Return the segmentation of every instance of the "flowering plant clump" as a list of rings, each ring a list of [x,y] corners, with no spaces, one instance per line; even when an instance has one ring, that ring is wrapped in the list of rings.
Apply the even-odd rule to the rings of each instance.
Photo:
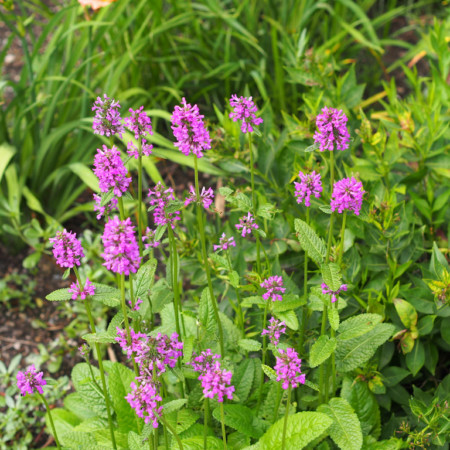
[[[124,130],[119,110],[120,106],[119,102],[109,98],[105,93],[104,98],[98,97],[92,108],[95,113],[93,124],[94,133],[109,137],[117,134],[121,139],[123,134]]]
[[[132,391],[125,397],[131,407],[135,410],[138,417],[143,418],[146,424],[152,422],[153,429],[158,427],[158,417],[160,417],[162,413],[162,407],[157,404],[163,400],[154,381],[150,378],[146,376],[136,377],[138,384],[134,382],[131,383],[131,387]]]
[[[241,236],[244,237],[248,234],[251,234],[252,230],[256,230],[260,227],[255,223],[255,219],[253,215],[249,212],[247,215],[240,218],[239,223],[235,225],[236,229],[241,230]]]
[[[261,336],[268,335],[269,339],[272,345],[276,346],[279,344],[279,340],[281,335],[286,333],[286,326],[285,322],[272,317],[269,321],[270,324],[267,329],[263,329]]]
[[[163,225],[170,224],[173,229],[175,222],[181,220],[180,211],[167,212],[166,209],[170,202],[175,200],[174,192],[172,188],[165,188],[160,181],[156,186],[148,191],[149,204],[153,207],[153,218],[156,225]]]
[[[268,300],[269,298],[273,301],[282,301],[282,294],[287,290],[283,286],[283,280],[281,276],[272,276],[267,279],[263,281],[260,285],[263,288],[267,291],[262,295],[263,299]]]
[[[287,348],[285,351],[281,349],[279,351],[280,356],[276,358],[275,370],[277,375],[277,381],[282,381],[282,389],[295,388],[300,384],[305,384],[305,374],[301,374],[301,359],[299,359],[297,352],[292,348]]]
[[[124,119],[125,124],[134,134],[135,139],[140,141],[142,148],[142,154],[147,156],[150,155],[153,145],[148,143],[148,137],[153,134],[151,120],[143,110],[144,106],[142,106],[136,110],[130,109],[129,111],[131,116]],[[139,149],[130,141],[127,145],[128,153],[136,159],[140,157]]]
[[[363,194],[366,192],[363,189],[362,183],[357,181],[354,177],[349,178],[345,178],[339,181],[334,184],[331,202],[330,206],[332,211],[338,210],[339,214],[346,210],[352,211],[359,216],[362,205]]]
[[[313,172],[309,174],[305,174],[300,171],[299,174],[301,181],[300,183],[296,182],[294,183],[295,187],[295,192],[294,194],[299,204],[304,200],[305,206],[310,207],[310,198],[312,194],[317,198],[319,198],[323,188],[322,187],[321,177],[319,173]]]
[[[48,240],[53,243],[53,254],[56,260],[56,262],[60,267],[71,268],[75,266],[79,266],[81,258],[85,256],[80,241],[76,237],[76,233],[70,232],[64,229],[62,232],[58,231],[55,237]]]
[[[217,394],[217,401],[222,404],[225,396],[231,401],[233,398],[233,393],[235,390],[235,386],[226,386],[231,384],[232,373],[231,372],[221,368],[221,364],[217,359],[210,364],[204,364],[203,369],[198,378],[201,382],[205,398],[214,398]],[[201,365],[196,366],[201,368]]]
[[[258,110],[251,97],[238,97],[235,93],[230,99],[230,104],[234,111],[229,114],[229,117],[233,119],[233,122],[240,120],[242,121],[241,126],[241,130],[243,133],[252,132],[254,131],[254,126],[257,126],[264,122],[262,118],[258,118],[255,114]]]
[[[186,102],[185,97],[182,100],[182,106],[175,106],[171,120],[173,133],[177,141],[174,145],[187,157],[191,152],[199,158],[204,157],[202,152],[211,148],[211,141],[209,133],[204,124],[203,120],[204,116],[199,113],[199,109],[197,105],[192,106]]]
[[[227,238],[225,233],[223,233],[219,241],[219,245],[213,245],[214,252],[215,251],[227,250],[231,247],[236,247],[236,245],[233,235],[229,238]]]
[[[41,394],[43,394],[42,386],[44,386],[48,383],[43,379],[43,372],[38,372],[34,365],[32,365],[27,368],[25,372],[19,371],[17,374],[17,386],[24,397],[28,393],[33,394],[35,390]]]
[[[349,147],[349,142],[350,136],[347,127],[347,123],[348,119],[342,110],[338,110],[333,108],[324,107],[322,110],[322,114],[319,114],[316,119],[316,123],[318,130],[314,135],[314,142],[319,145],[319,150],[323,151],[327,150],[332,151],[335,149],[343,151]]]
[[[107,193],[111,188],[115,196],[120,197],[127,191],[132,179],[126,176],[128,172],[120,156],[120,152],[114,145],[110,150],[106,145],[102,145],[102,150],[98,149],[94,161],[94,173],[99,179],[99,184],[101,192]]]
[[[191,185],[189,190],[190,192],[188,197],[186,197],[184,204],[186,206],[193,202],[202,202],[205,209],[208,209],[212,203],[214,198],[214,193],[212,189],[211,188],[205,189],[207,188],[203,187],[201,192],[200,193],[200,199],[197,199],[197,194],[196,196],[195,188]]]
[[[87,277],[85,283],[84,288],[80,287],[78,280],[76,283],[72,283],[69,289],[68,289],[72,294],[72,299],[75,300],[79,299],[84,300],[85,300],[87,295],[91,296],[95,294],[95,287],[90,281]]]
[[[338,296],[340,292],[345,291],[347,291],[347,286],[346,284],[342,284],[337,291],[333,291],[328,287],[326,283],[322,283],[321,286],[323,295],[324,294],[332,295],[331,296],[331,300],[333,303],[336,302]]]
[[[113,272],[128,275],[132,272],[135,273],[140,265],[140,260],[139,251],[134,232],[134,227],[131,222],[130,217],[122,221],[116,216],[106,223],[102,238],[105,251],[101,254],[105,261],[104,265]]]

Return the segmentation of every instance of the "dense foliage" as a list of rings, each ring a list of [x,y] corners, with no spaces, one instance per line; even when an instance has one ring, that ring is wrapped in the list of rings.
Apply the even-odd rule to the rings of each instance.
[[[17,38],[32,44],[19,82],[2,84],[14,90],[3,109],[0,124],[0,210],[3,240],[17,246],[21,240],[35,249],[23,264],[33,268],[43,254],[52,252],[73,286],[50,293],[47,301],[76,303],[86,321],[74,335],[87,343],[80,349],[86,362],[73,366],[71,378],[74,389],[50,415],[46,397],[52,404],[63,394],[48,388],[56,382],[33,366],[17,373],[18,357],[8,368],[0,362],[0,377],[8,387],[0,423],[8,424],[2,445],[23,448],[31,439],[17,424],[29,424],[30,418],[19,420],[40,397],[47,407],[46,423],[58,446],[70,448],[213,448],[248,449],[285,448],[350,449],[449,448],[450,271],[448,261],[450,176],[449,131],[450,18],[436,4],[405,6],[394,1],[385,9],[373,2],[338,1],[334,4],[307,1],[239,2],[228,1],[156,2],[120,0],[96,12],[72,2],[54,12],[39,2],[21,6],[12,14],[7,0],[0,11],[12,33],[5,49]],[[402,29],[392,29],[394,19],[419,13],[428,13],[420,34],[410,42],[398,38]],[[33,8],[44,19],[39,39],[31,37],[27,8]],[[78,235],[62,229],[80,212],[91,230]],[[161,158],[180,164],[180,177],[164,178],[159,172]],[[405,48],[403,56],[387,67],[383,55],[388,46]],[[105,347],[125,351],[117,363],[106,358]],[[176,183],[187,178],[191,187],[180,193]],[[88,202],[80,178],[95,195]],[[22,399],[13,381],[16,376],[21,393],[38,392]]]

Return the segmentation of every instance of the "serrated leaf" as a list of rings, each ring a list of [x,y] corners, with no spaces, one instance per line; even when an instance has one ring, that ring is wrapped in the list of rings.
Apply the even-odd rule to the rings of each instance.
[[[229,277],[230,283],[233,287],[238,288],[240,283],[240,279],[239,275],[236,271],[232,271],[229,273]]]
[[[220,195],[224,196],[226,198],[234,192],[233,189],[232,189],[228,187],[220,187],[218,190]]]
[[[406,328],[411,329],[411,327],[417,325],[418,316],[416,311],[413,305],[406,301],[397,297],[393,302],[400,319]]]
[[[120,305],[121,294],[119,290],[113,287],[106,285],[98,283],[92,283],[95,287],[95,292],[93,296],[90,297],[94,300],[101,302],[105,305],[115,307]]]
[[[160,313],[164,308],[167,305],[173,301],[174,295],[172,290],[167,283],[165,279],[161,279],[154,285],[151,291],[151,295],[152,313]]]
[[[370,331],[362,336],[344,341],[340,340],[336,350],[336,367],[338,371],[347,372],[360,367],[372,357],[378,347],[391,337],[395,329],[394,325],[391,324],[379,323]]]
[[[223,404],[224,416],[224,421],[226,425],[250,437],[257,438],[261,436],[261,431],[253,426],[254,417],[253,412],[251,409],[245,406],[237,404]],[[219,422],[221,422],[221,416],[220,407],[213,409],[213,417]]]
[[[209,253],[209,258],[216,263],[219,268],[224,268],[228,270],[231,270],[231,268],[227,259],[228,258],[226,258],[222,256],[217,253],[211,253],[210,255]]]
[[[246,307],[250,307],[254,304],[265,306],[267,302],[267,301],[262,298],[262,296],[249,296],[251,297],[247,297],[242,300],[241,306]]]
[[[261,348],[261,343],[255,340],[251,339],[241,339],[237,342],[239,346],[246,351],[259,351]]]
[[[341,276],[338,265],[334,263],[326,263],[321,265],[321,271],[323,279],[328,288],[334,291],[338,291],[341,286],[342,282]]]
[[[52,416],[56,430],[57,435],[61,436],[71,431],[80,423],[81,423],[81,419],[71,412],[61,408],[56,408],[52,410]],[[48,429],[52,430],[50,422],[48,416],[48,411],[45,418]]]
[[[273,312],[283,312],[296,309],[306,304],[306,299],[297,295],[293,294],[289,294],[284,296],[282,302],[273,302],[272,307]]]
[[[189,429],[198,419],[199,415],[189,409],[183,409],[175,411],[170,413],[166,413],[165,417],[169,424],[176,430],[177,434],[183,433],[184,431]]]
[[[142,441],[142,438],[136,433],[132,431],[128,434],[128,444],[129,450],[140,450],[142,449],[144,445]]]
[[[73,448],[82,448],[86,449],[95,448],[99,448],[97,444],[95,437],[90,433],[74,431],[68,432],[62,435],[57,430],[58,436],[60,439],[61,443],[64,447]],[[51,413],[53,414],[54,409]]]
[[[91,345],[95,343],[103,344],[116,343],[115,336],[114,336],[105,331],[101,331],[101,332],[85,334],[81,337],[85,340]]]
[[[336,348],[336,344],[337,342],[335,338],[331,338],[325,335],[323,335],[315,342],[311,348],[310,355],[310,360],[309,362],[311,367],[315,367],[319,365],[329,358]]]
[[[332,307],[327,309],[328,319],[331,326],[335,331],[338,330],[340,321],[339,314],[338,310],[333,306]]]
[[[238,365],[233,374],[233,383],[235,387],[235,392],[240,401],[245,402],[249,396],[250,392],[253,382],[255,374],[255,365],[253,357],[245,359]]]
[[[310,381],[306,379],[304,384],[314,390],[318,392],[320,392],[320,389],[318,385],[317,384]]]
[[[151,259],[141,266],[138,271],[134,280],[133,279],[134,287],[134,294],[135,298],[145,297],[153,284],[157,263],[156,259]]]
[[[291,311],[281,312],[275,312],[274,310],[274,315],[279,319],[285,322],[286,326],[290,328],[292,330],[297,331],[299,327],[298,319],[297,316],[294,311],[290,310]]]
[[[187,400],[185,399],[177,399],[172,401],[171,401],[163,405],[163,410],[164,414],[168,414],[177,411],[183,407],[187,402]]]
[[[183,450],[203,450],[204,446],[204,436],[193,436],[195,437],[190,437],[182,440]],[[206,448],[209,450],[223,450],[223,441],[215,437],[211,436],[207,436]],[[180,448],[176,440],[174,440],[172,446],[170,450],[179,450]]]
[[[328,415],[333,421],[329,429],[329,435],[338,446],[343,450],[361,450],[363,443],[363,439],[361,427],[358,417],[349,403],[345,399],[339,398],[332,398],[327,405],[323,405],[319,406],[318,410]]]
[[[117,336],[117,327],[121,328],[121,325],[124,319],[123,313],[120,310],[119,312],[115,314],[108,325],[107,332],[109,334],[113,336]]]
[[[213,307],[208,287],[202,291],[198,312],[198,316],[201,323],[206,332],[206,336],[212,337],[216,337],[217,324]]]
[[[46,296],[45,298],[50,301],[64,301],[71,300],[72,296],[72,295],[68,290],[67,288],[63,289],[59,289],[54,291]]]
[[[295,219],[295,229],[297,233],[297,236],[304,250],[313,261],[319,266],[322,264],[324,259],[326,255],[326,248],[325,243],[315,232],[308,224],[300,219]]]
[[[270,367],[266,365],[262,364],[261,366],[264,372],[269,378],[271,380],[276,382],[277,380],[277,376],[275,370]]]
[[[69,393],[64,399],[64,407],[71,412],[78,416],[80,419],[85,420],[96,416],[95,412],[90,408],[89,403],[85,403],[82,398],[78,393]]]
[[[285,449],[304,449],[309,443],[318,438],[330,427],[333,422],[327,415],[320,412],[301,412],[289,416],[287,420]],[[266,450],[282,450],[282,440],[284,421],[284,417],[274,423],[259,441],[259,448]]]
[[[360,314],[360,315],[350,318],[340,324],[339,329],[338,340],[346,340],[355,338],[367,333],[373,329],[377,324],[381,322],[382,316],[375,314]]]

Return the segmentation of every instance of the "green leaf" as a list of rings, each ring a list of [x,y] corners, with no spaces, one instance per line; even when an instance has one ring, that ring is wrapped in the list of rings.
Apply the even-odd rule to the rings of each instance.
[[[81,337],[85,340],[91,345],[95,343],[103,344],[116,343],[115,336],[114,336],[105,331],[101,331],[101,332],[85,334]]]
[[[354,317],[348,319],[340,324],[339,329],[338,340],[342,340],[342,341],[355,338],[367,333],[373,329],[377,324],[381,322],[382,316],[375,314],[361,314]]]
[[[174,296],[173,292],[167,283],[165,279],[160,279],[153,287],[151,291],[151,297],[152,311],[155,315],[155,313],[160,313],[164,308],[167,305],[173,301]]]
[[[95,293],[91,298],[96,301],[98,301],[108,306],[116,307],[120,305],[121,294],[119,290],[113,287],[104,284],[96,283],[92,283],[95,287]]]
[[[251,297],[247,297],[242,300],[241,306],[246,307],[250,307],[254,304],[256,304],[264,306],[266,305],[267,301],[262,298],[262,296],[249,296]]]
[[[337,342],[335,338],[323,335],[312,345],[310,353],[310,365],[312,368],[319,365],[329,358],[336,348]]]
[[[187,400],[185,399],[177,399],[172,401],[171,401],[163,405],[163,410],[164,414],[168,414],[177,411],[183,407],[187,402]]]
[[[128,444],[129,450],[141,450],[144,446],[142,439],[138,434],[132,431],[128,434]]]
[[[303,249],[314,262],[319,266],[322,264],[324,259],[326,255],[326,247],[325,243],[315,232],[308,224],[300,219],[295,219],[295,230],[296,230],[298,239],[301,244]]]
[[[391,387],[395,386],[405,378],[410,375],[409,371],[403,368],[394,366],[389,366],[383,370],[382,374],[383,378],[383,382],[386,386]]]
[[[321,265],[321,271],[323,279],[330,290],[334,291],[338,291],[341,286],[342,282],[341,276],[338,265],[334,263],[326,263]]]
[[[151,259],[141,266],[138,271],[134,280],[134,294],[135,298],[140,298],[146,296],[148,292],[153,284],[154,277],[157,265],[156,259]]]
[[[259,438],[261,435],[261,431],[253,425],[254,419],[253,411],[249,408],[245,406],[237,404],[223,404],[224,416],[224,421],[226,425],[248,436],[255,438]],[[220,407],[218,407],[213,410],[213,417],[219,422],[221,422],[221,416]]]
[[[430,271],[435,274],[436,278],[444,282],[444,276],[445,272],[450,270],[448,263],[445,257],[438,247],[436,243],[437,242],[433,242],[432,256],[430,262]]]
[[[196,413],[189,409],[180,409],[167,414],[166,412],[165,417],[169,423],[176,431],[179,434],[190,428],[197,420],[199,416]]]
[[[232,377],[233,383],[235,387],[235,392],[240,401],[245,402],[249,396],[253,382],[255,374],[255,362],[253,358],[246,358],[241,362],[235,370]]]
[[[361,425],[358,418],[350,404],[344,398],[332,398],[327,405],[323,405],[319,406],[318,410],[328,415],[333,421],[329,431],[330,436],[337,445],[343,450],[359,450],[362,448],[363,440]]]
[[[355,411],[360,421],[363,434],[366,436],[370,434],[377,438],[380,434],[381,430],[380,413],[377,401],[374,395],[370,390],[365,382],[356,380],[353,381],[350,377],[345,377],[342,384],[341,395],[352,407]]]
[[[400,319],[405,327],[409,329],[417,324],[418,316],[416,311],[414,307],[408,302],[400,298],[396,298],[393,302]]]
[[[276,382],[277,380],[277,375],[274,369],[266,365],[262,364],[261,366],[264,372],[269,378],[271,380]]]
[[[233,287],[238,288],[240,283],[240,279],[239,274],[235,271],[231,271],[229,274],[230,283]]]
[[[70,448],[81,448],[86,449],[93,448],[100,449],[95,438],[92,433],[81,432],[77,431],[73,431],[66,433],[62,435],[57,431],[59,439],[60,438],[62,446]],[[50,430],[52,428],[47,428]],[[52,414],[53,414],[53,409]]]
[[[73,430],[74,427],[81,423],[81,419],[71,412],[61,408],[52,409],[52,416],[56,430],[57,436],[61,436]],[[48,430],[52,430],[47,411],[45,418]]]
[[[299,326],[298,320],[297,316],[294,311],[290,310],[291,311],[281,312],[275,312],[274,310],[274,315],[279,319],[285,322],[286,326],[295,331],[298,330]]]
[[[329,307],[327,311],[328,315],[328,319],[331,326],[335,331],[338,330],[339,326],[340,318],[339,319],[339,314],[338,309],[332,306],[330,309]]]
[[[68,290],[67,288],[63,289],[59,289],[54,291],[46,296],[46,299],[50,301],[64,301],[71,300],[72,296],[72,295]]]
[[[190,437],[182,440],[183,450],[203,450],[204,446],[204,436],[193,436],[195,437]],[[222,440],[212,436],[207,436],[206,448],[209,450],[223,450],[223,444]],[[170,450],[179,450],[180,448],[177,441],[173,441],[173,444]]]
[[[71,412],[78,416],[80,419],[85,420],[96,416],[95,412],[90,408],[89,403],[85,403],[82,398],[78,393],[69,393],[64,399],[64,407]]]
[[[259,351],[261,348],[261,343],[255,340],[251,339],[240,339],[238,343],[238,344],[243,350],[252,352],[253,351]]]
[[[83,164],[78,162],[76,162],[68,165],[67,167],[80,178],[83,183],[84,183],[91,189],[98,194],[100,192],[99,183],[98,179],[90,168]]]
[[[16,152],[16,149],[10,145],[4,142],[0,146],[0,182],[1,180],[4,172],[9,162]]]
[[[394,325],[390,324],[378,323],[372,330],[360,337],[349,339],[344,341],[340,341],[336,349],[336,367],[338,371],[347,372],[360,367],[372,357],[378,347],[391,337],[395,329]]]
[[[423,345],[418,339],[412,351],[406,355],[406,364],[408,368],[414,376],[418,373],[423,366],[425,362],[425,350]]]
[[[418,321],[417,330],[419,334],[419,336],[423,336],[427,335],[433,330],[434,322],[437,316],[435,315],[428,315],[423,317]]]
[[[292,294],[288,294],[284,296],[282,302],[273,302],[272,307],[272,311],[277,312],[283,312],[296,309],[306,304],[306,299],[298,295]]]
[[[318,438],[332,425],[333,421],[327,415],[320,412],[301,412],[289,416],[287,420],[285,449],[301,449],[306,447],[309,443]],[[282,450],[282,438],[284,422],[285,418],[282,418],[271,426],[261,439],[258,448],[266,450]]]
[[[198,310],[198,316],[200,321],[202,325],[206,331],[206,336],[215,337],[216,336],[217,324],[213,307],[208,287],[207,289],[206,287],[202,292],[202,293]]]

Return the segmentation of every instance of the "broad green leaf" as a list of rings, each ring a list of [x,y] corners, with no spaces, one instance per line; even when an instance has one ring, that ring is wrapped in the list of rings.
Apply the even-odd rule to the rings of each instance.
[[[4,142],[0,146],[0,182],[1,180],[4,172],[9,162],[16,152],[16,149],[10,145]]]
[[[323,279],[328,288],[334,291],[338,291],[342,284],[342,280],[338,265],[334,263],[325,263],[321,265],[321,271]]]
[[[78,416],[80,419],[85,420],[96,416],[95,412],[90,408],[89,403],[85,403],[82,398],[78,393],[69,393],[64,399],[64,407],[71,412]]]
[[[116,307],[120,305],[120,301],[121,295],[119,290],[113,287],[104,284],[96,283],[92,283],[95,287],[95,291],[93,296],[91,298],[96,301],[98,301],[108,306]]]
[[[277,312],[283,312],[296,309],[306,304],[305,298],[298,295],[292,294],[288,294],[283,296],[283,300],[279,302],[273,302],[272,307],[272,311]]]
[[[195,437],[190,437],[182,440],[183,450],[204,450],[204,436],[193,436]],[[224,446],[223,445],[223,441],[215,437],[211,436],[207,436],[207,440],[206,447],[209,450],[223,450]],[[180,448],[176,440],[174,440],[172,446],[170,450],[179,450]]]
[[[344,398],[332,398],[328,404],[319,406],[318,410],[328,415],[333,421],[333,422],[329,429],[330,436],[337,445],[343,450],[359,450],[362,448],[363,438],[360,421],[350,404]]]
[[[64,301],[71,300],[72,296],[72,295],[68,290],[67,288],[63,289],[59,289],[54,291],[46,296],[46,299],[50,301]]]
[[[304,250],[313,261],[319,266],[322,264],[324,259],[326,255],[326,248],[325,243],[315,232],[308,224],[300,219],[295,219],[295,229],[299,240]]]
[[[136,433],[132,431],[128,433],[128,444],[129,450],[140,450],[142,449],[144,445],[142,441],[142,438]]]
[[[255,340],[251,339],[240,339],[238,343],[238,344],[243,350],[252,352],[255,351],[259,351],[261,348],[261,343]]]
[[[164,414],[168,414],[178,410],[182,408],[187,402],[187,400],[185,399],[177,399],[172,401],[171,401],[163,405],[163,410]]]
[[[61,435],[57,429],[58,436],[60,439],[62,446],[69,448],[81,448],[85,449],[94,448],[99,449],[99,446],[97,445],[97,441],[92,433],[83,432],[75,431],[68,432],[62,435]],[[50,430],[52,428],[47,428]]]
[[[232,378],[234,387],[235,385],[235,392],[240,401],[245,402],[249,396],[253,382],[255,374],[255,363],[253,358],[246,358],[240,363],[234,371]]]
[[[240,279],[239,275],[236,271],[232,271],[229,273],[229,277],[230,283],[233,287],[238,288],[240,283]]]
[[[412,351],[406,355],[406,364],[408,368],[414,376],[418,373],[423,366],[425,362],[425,350],[423,345],[418,339]]]
[[[157,263],[158,262],[154,259],[148,261],[143,265],[139,269],[134,280],[133,279],[134,287],[134,294],[135,298],[140,298],[146,296],[148,292],[153,284],[154,277],[156,269]]]
[[[348,319],[340,324],[339,329],[338,340],[343,340],[341,341],[352,339],[363,335],[372,330],[377,324],[381,322],[382,316],[375,314],[361,314],[354,317]]]
[[[212,337],[216,337],[217,324],[213,307],[208,287],[207,289],[206,287],[202,292],[202,293],[198,310],[198,316],[199,320],[206,332],[206,336]]]
[[[438,247],[436,243],[437,242],[433,242],[432,256],[430,262],[430,271],[435,274],[436,278],[442,281],[444,281],[443,279],[445,272],[450,270],[448,263],[445,257]]]
[[[277,381],[277,376],[275,370],[268,366],[264,364],[261,366],[265,374],[273,381]]]
[[[100,192],[99,183],[98,179],[90,168],[83,164],[79,162],[75,162],[68,165],[67,167],[80,178],[83,183],[84,183],[91,189],[98,194]]]
[[[362,431],[365,436],[370,434],[375,437],[379,436],[381,431],[380,414],[378,404],[374,395],[370,390],[365,382],[357,380],[353,380],[346,376],[343,381],[341,392],[341,397],[345,399],[352,407],[356,413],[360,421]]]
[[[329,307],[327,311],[328,315],[328,319],[331,326],[335,331],[338,330],[340,321],[339,314],[338,310],[333,306],[330,309]]]
[[[310,360],[309,362],[311,367],[315,367],[319,365],[329,358],[336,348],[337,342],[335,338],[323,335],[315,342],[311,348],[310,355]]]
[[[287,420],[286,435],[286,449],[303,449],[311,442],[326,432],[333,422],[327,415],[320,412],[301,412],[289,416]],[[260,440],[258,448],[261,450],[282,450],[282,438],[284,422],[284,418],[282,418],[273,424]]]
[[[259,438],[261,435],[261,431],[253,425],[255,418],[251,409],[245,406],[238,404],[223,404],[224,416],[224,421],[226,425],[248,436],[255,438]],[[221,422],[221,417],[220,406],[213,410],[213,417],[219,422]]]
[[[299,327],[298,319],[297,316],[294,311],[290,310],[289,311],[283,312],[275,312],[274,310],[274,315],[279,319],[285,322],[286,326],[292,330],[296,331]]]
[[[349,339],[344,341],[340,341],[336,349],[336,367],[338,371],[347,372],[362,366],[365,363],[373,356],[377,348],[392,336],[395,328],[394,325],[390,324],[378,323],[372,330],[360,337]]]
[[[106,331],[101,331],[101,332],[85,334],[81,337],[85,340],[91,345],[95,343],[103,344],[116,343],[115,336],[110,334]]]
[[[151,295],[152,313],[160,313],[164,308],[167,305],[173,301],[174,295],[172,290],[167,283],[165,279],[160,279],[153,287],[151,290]]]
[[[250,296],[252,297],[247,297],[242,300],[241,306],[246,307],[250,307],[254,304],[265,306],[267,302],[267,301],[262,298],[262,296]]]
[[[81,423],[81,419],[71,412],[61,408],[52,409],[52,416],[57,433],[59,437],[71,431],[80,423]],[[49,419],[47,412],[45,418],[48,430],[52,431],[51,425]]]
[[[190,428],[198,419],[199,415],[189,409],[183,409],[174,411],[170,413],[166,413],[165,416],[166,419],[169,423],[176,431],[179,434]]]
[[[427,335],[433,330],[434,322],[437,316],[435,315],[427,315],[423,317],[418,321],[417,329],[419,336],[423,336]]]
[[[394,305],[399,316],[404,326],[409,329],[417,324],[418,316],[416,311],[413,305],[406,301],[397,297],[394,301]]]
[[[410,371],[400,367],[393,366],[389,366],[384,369],[382,373],[383,381],[386,386],[393,387],[399,383],[405,378],[410,375]]]

